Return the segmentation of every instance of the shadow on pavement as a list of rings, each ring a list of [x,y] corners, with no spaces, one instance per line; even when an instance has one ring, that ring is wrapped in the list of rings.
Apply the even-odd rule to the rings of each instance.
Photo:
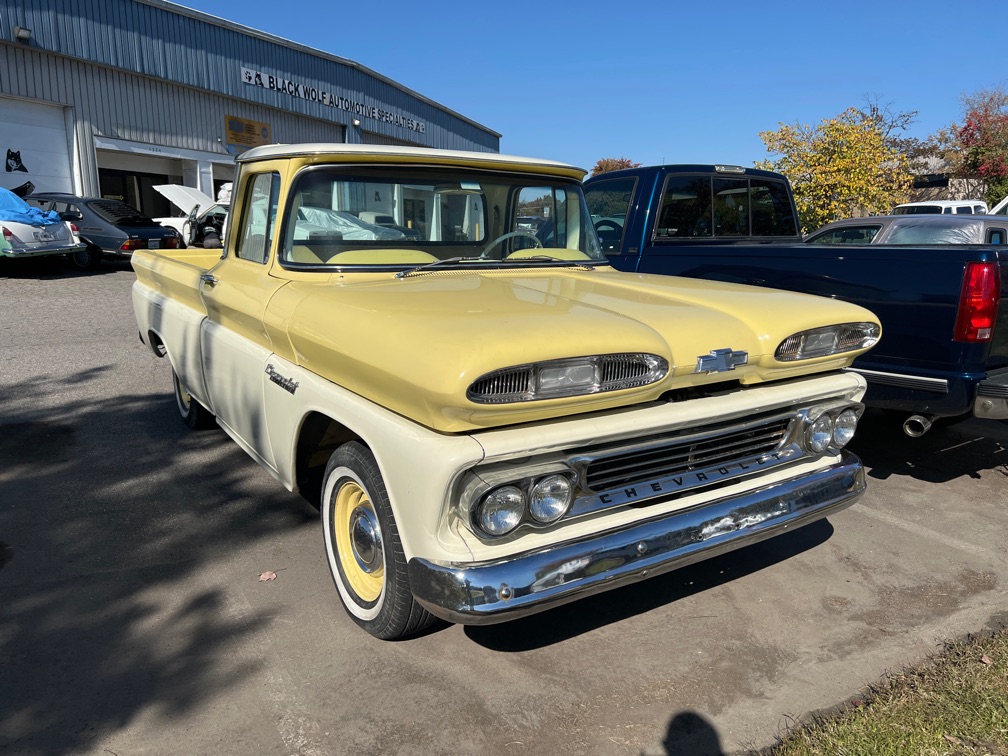
[[[868,410],[862,419],[849,448],[865,462],[869,478],[884,480],[893,475],[901,475],[927,482],[941,483],[963,476],[978,478],[983,471],[996,470],[1008,478],[1008,425],[992,421],[971,420],[953,425],[937,425],[920,438],[910,438],[901,431],[901,421],[880,411]]]
[[[30,385],[0,386],[0,602],[0,657],[3,668],[0,690],[0,751],[27,753],[85,752],[108,731],[126,726],[142,713],[170,719],[209,703],[264,666],[254,653],[227,654],[233,648],[248,648],[249,636],[268,630],[272,615],[245,605],[236,611],[234,596],[202,575],[222,555],[300,526],[314,526],[317,514],[304,500],[280,490],[275,497],[248,496],[249,459],[219,430],[193,435],[179,421],[172,396],[122,396],[97,402],[74,399],[72,388],[45,378]],[[72,397],[50,410],[32,408],[31,395],[65,391]],[[200,477],[200,460],[214,455],[214,484]],[[70,384],[89,379],[82,374],[63,381]]]
[[[725,584],[795,556],[826,542],[833,535],[833,526],[826,520],[819,520],[799,529],[741,549],[626,586],[618,588],[525,618],[499,625],[467,626],[464,631],[473,641],[493,650],[505,652],[521,652],[558,643],[608,624],[650,611],[658,607]]]
[[[719,736],[712,723],[705,717],[693,711],[682,711],[670,720],[662,745],[667,756],[724,756]]]

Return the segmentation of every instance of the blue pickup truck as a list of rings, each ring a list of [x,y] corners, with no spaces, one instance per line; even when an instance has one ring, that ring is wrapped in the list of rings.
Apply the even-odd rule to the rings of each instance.
[[[1008,421],[1008,308],[1000,306],[1001,292],[1008,287],[1008,248],[995,245],[839,245],[803,244],[790,185],[782,174],[737,166],[707,165],[669,165],[627,169],[600,175],[585,181],[584,189],[598,236],[613,266],[627,271],[676,275],[798,291],[854,302],[873,311],[882,320],[882,339],[871,351],[856,360],[851,368],[865,376],[869,386],[865,404],[898,413],[908,436],[922,436],[938,418],[964,419],[971,416]]]

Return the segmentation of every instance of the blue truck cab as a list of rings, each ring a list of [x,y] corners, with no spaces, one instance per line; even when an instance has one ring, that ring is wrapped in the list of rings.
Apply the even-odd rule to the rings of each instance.
[[[935,419],[977,417],[1008,421],[1008,309],[1000,306],[1001,295],[1008,285],[1008,249],[992,244],[901,245],[803,244],[790,182],[780,173],[729,165],[665,165],[618,170],[587,179],[584,188],[597,233],[612,266],[623,270],[700,278],[803,292],[848,301],[867,307],[880,318],[883,330],[880,342],[851,366],[869,381],[865,404],[899,413],[909,436],[923,435]]]

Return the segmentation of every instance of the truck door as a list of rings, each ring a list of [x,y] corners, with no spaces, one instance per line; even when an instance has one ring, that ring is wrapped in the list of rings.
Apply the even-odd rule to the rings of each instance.
[[[233,219],[231,232],[234,242],[221,262],[201,277],[201,293],[208,315],[202,327],[200,337],[204,376],[213,411],[222,425],[245,448],[270,468],[275,470],[275,463],[268,439],[264,408],[263,379],[266,362],[273,350],[263,322],[266,308],[272,296],[285,282],[270,276],[267,264],[275,235],[280,176],[275,172],[263,172],[251,176],[243,185],[245,195],[238,206],[242,217]]]

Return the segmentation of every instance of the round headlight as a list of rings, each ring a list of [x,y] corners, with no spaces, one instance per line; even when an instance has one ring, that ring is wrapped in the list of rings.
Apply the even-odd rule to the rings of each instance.
[[[808,448],[812,451],[818,453],[825,451],[828,447],[833,437],[834,424],[831,416],[825,413],[817,418],[808,429],[806,437]]]
[[[520,489],[514,486],[504,486],[493,491],[486,495],[479,506],[477,515],[479,527],[485,532],[494,536],[504,535],[516,528],[521,521],[524,513],[525,503],[524,495]]]
[[[571,484],[566,476],[555,474],[543,478],[536,482],[530,493],[529,510],[533,518],[541,523],[550,523],[554,522],[564,515],[571,503]]]
[[[839,447],[843,447],[853,438],[858,421],[857,413],[851,409],[847,409],[840,413],[836,420],[833,435],[834,444]]]

